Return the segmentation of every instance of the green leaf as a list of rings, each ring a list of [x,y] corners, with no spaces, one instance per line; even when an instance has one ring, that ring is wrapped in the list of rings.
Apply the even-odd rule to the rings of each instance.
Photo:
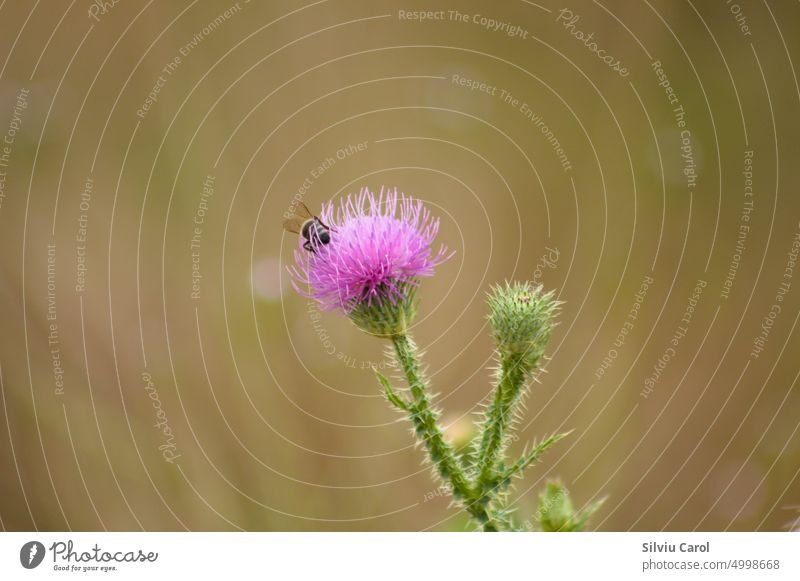
[[[408,411],[410,410],[410,404],[402,399],[393,389],[390,382],[380,371],[376,371],[376,376],[379,382],[382,386],[384,390],[384,393],[388,401],[401,410]]]
[[[523,471],[539,459],[551,446],[571,433],[570,431],[564,433],[552,435],[540,443],[535,445],[530,451],[526,451],[521,458],[501,473],[500,482],[507,487],[511,479],[515,476],[521,475]]]
[[[376,376],[379,382],[383,386],[385,396],[389,402],[398,408],[405,411],[409,411],[410,407],[410,404],[401,398],[393,389],[389,380],[380,372],[376,370]]]
[[[607,499],[605,497],[588,506],[577,518],[573,530],[576,531],[582,531],[590,518],[598,511]]]

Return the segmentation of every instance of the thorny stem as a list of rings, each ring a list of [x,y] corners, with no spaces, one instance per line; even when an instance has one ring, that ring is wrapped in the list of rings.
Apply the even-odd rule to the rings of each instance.
[[[495,391],[494,398],[488,409],[478,452],[476,464],[476,474],[477,492],[480,498],[495,487],[497,473],[496,469],[498,457],[502,451],[505,441],[505,436],[513,419],[513,409],[525,385],[526,375],[519,357],[510,356],[502,358],[500,376]]]
[[[479,502],[478,496],[465,475],[451,447],[445,439],[437,423],[437,413],[431,409],[424,377],[420,368],[416,348],[412,340],[406,334],[398,334],[391,337],[397,359],[402,368],[409,385],[413,401],[409,406],[408,411],[418,436],[424,442],[430,458],[442,479],[450,484],[454,498],[463,504],[468,513],[480,523],[485,531],[501,531],[501,526],[483,504]]]

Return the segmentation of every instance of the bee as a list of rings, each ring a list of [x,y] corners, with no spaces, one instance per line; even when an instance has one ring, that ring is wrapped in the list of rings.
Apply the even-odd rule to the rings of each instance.
[[[310,252],[315,252],[314,247],[319,244],[327,245],[331,242],[330,228],[326,225],[316,216],[312,214],[305,204],[298,202],[294,215],[284,221],[283,226],[286,231],[301,235],[305,240],[303,248]]]

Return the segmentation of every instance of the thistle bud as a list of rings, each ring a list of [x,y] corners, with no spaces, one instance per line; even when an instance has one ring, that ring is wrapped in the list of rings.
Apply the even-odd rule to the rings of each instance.
[[[555,324],[554,320],[561,303],[553,298],[552,291],[544,293],[541,286],[534,286],[526,282],[493,287],[488,299],[490,310],[489,320],[491,324],[493,337],[499,353],[503,358],[513,358],[528,372],[534,369],[543,355]]]
[[[580,513],[575,513],[567,489],[559,482],[551,482],[547,484],[545,491],[539,497],[539,506],[537,514],[541,530],[547,532],[579,532],[584,530],[590,518],[598,511],[605,501],[604,498],[590,504]]]
[[[542,531],[547,532],[567,532],[573,530],[574,525],[573,520],[574,509],[566,488],[557,482],[549,482],[546,487],[545,491],[539,495],[539,505],[537,513]]]

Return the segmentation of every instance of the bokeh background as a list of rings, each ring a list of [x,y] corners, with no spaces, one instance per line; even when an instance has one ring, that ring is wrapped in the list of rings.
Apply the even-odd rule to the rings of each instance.
[[[787,1],[701,2],[695,0],[446,2],[154,0],[0,2],[0,181],[0,523],[5,530],[466,530],[469,526],[435,486],[406,425],[381,397],[371,366],[387,366],[382,342],[364,335],[338,314],[323,314],[292,290],[286,271],[298,239],[280,228],[294,198],[313,207],[363,187],[391,186],[425,200],[443,220],[439,239],[457,252],[421,289],[421,316],[415,326],[451,439],[463,440],[489,392],[493,361],[483,297],[492,283],[527,278],[556,291],[565,304],[545,372],[533,387],[512,453],[555,430],[575,430],[520,482],[512,499],[522,522],[529,518],[546,479],[561,477],[577,506],[608,496],[591,527],[600,530],[784,530],[797,526],[800,485],[798,315],[800,276],[795,264],[799,227],[800,3]],[[423,22],[408,15],[418,10],[438,11]]]

